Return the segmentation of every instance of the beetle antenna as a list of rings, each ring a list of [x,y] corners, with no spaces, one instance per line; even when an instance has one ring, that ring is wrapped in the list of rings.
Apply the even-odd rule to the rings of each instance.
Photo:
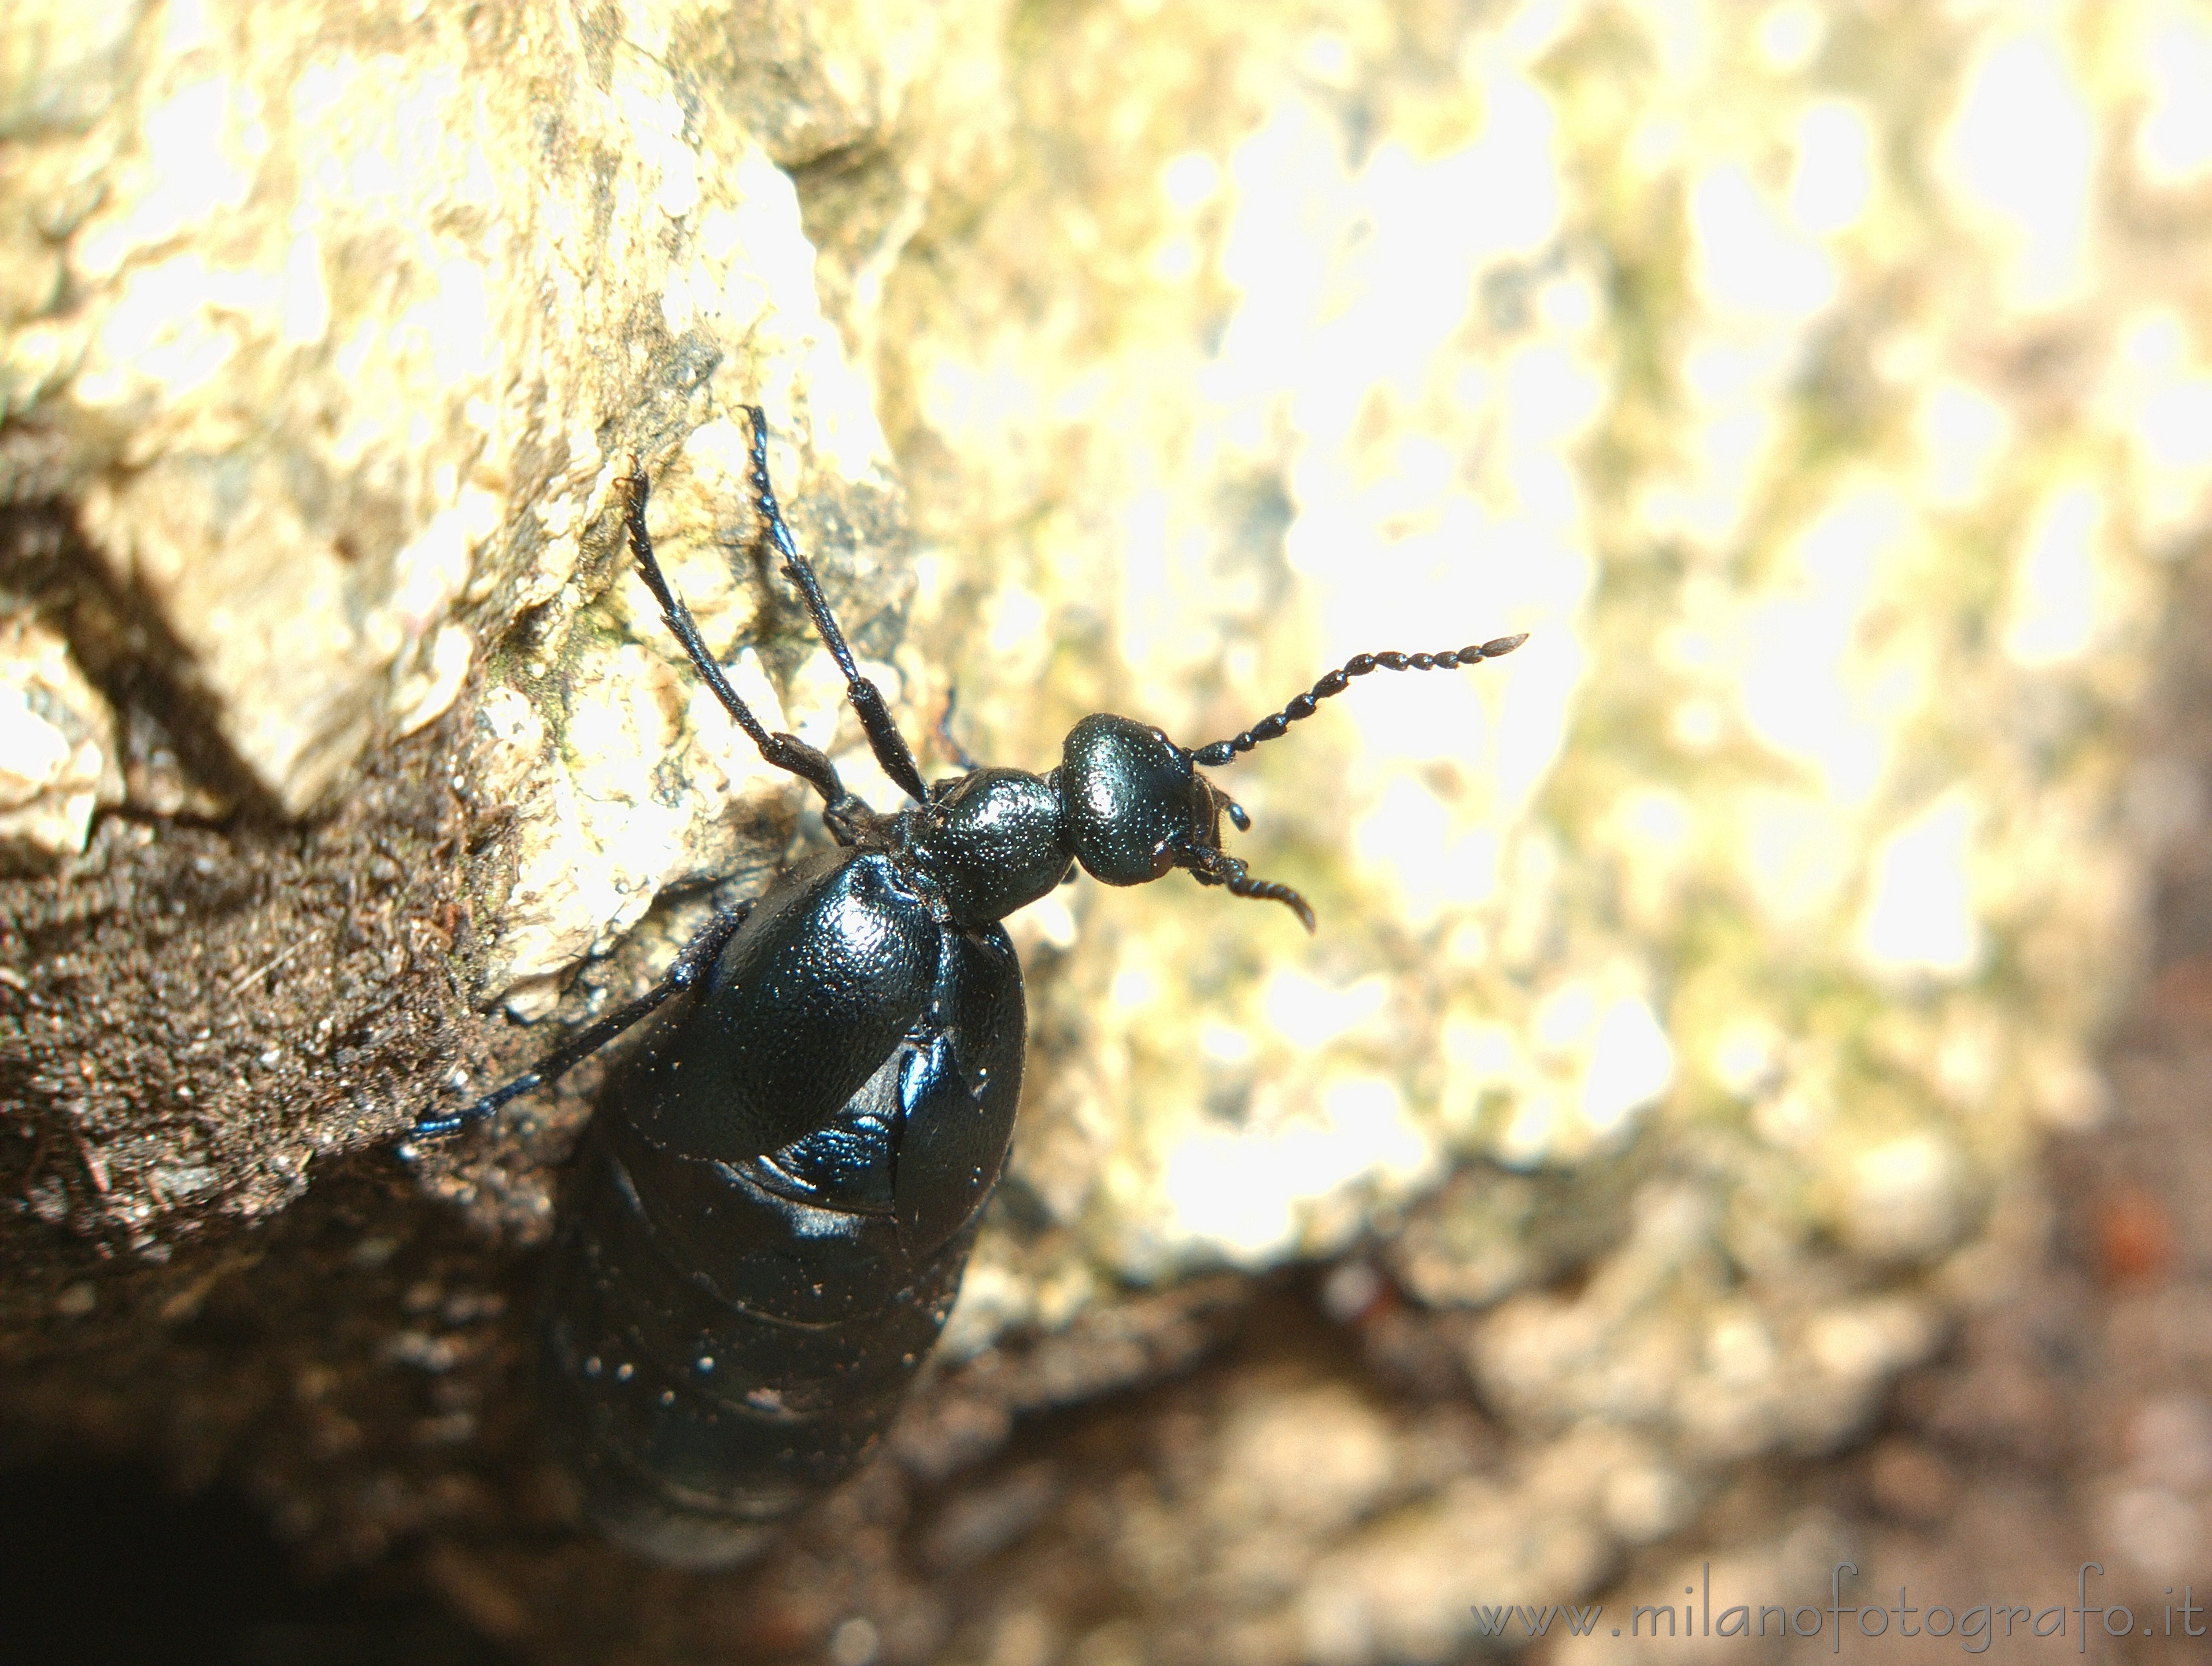
[[[1365,676],[1378,667],[1393,671],[1456,668],[1508,654],[1528,639],[1526,632],[1451,652],[1404,654],[1395,652],[1358,654],[1317,681],[1309,691],[1294,698],[1281,711],[1261,720],[1237,736],[1195,749],[1192,755],[1198,764],[1212,767],[1226,764],[1235,757],[1285,733],[1291,724],[1311,715],[1320,701],[1343,692],[1352,678]]]
[[[1201,885],[1221,885],[1238,897],[1281,902],[1294,912],[1310,935],[1316,931],[1316,920],[1310,906],[1297,891],[1280,884],[1251,878],[1245,862],[1212,847],[1184,847],[1181,866],[1185,866]]]

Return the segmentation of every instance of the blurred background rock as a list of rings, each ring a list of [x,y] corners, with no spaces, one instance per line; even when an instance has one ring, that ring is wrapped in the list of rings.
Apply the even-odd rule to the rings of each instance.
[[[275,1549],[193,1584],[210,1630],[532,1660],[1443,1662],[1493,1649],[1475,1605],[1661,1602],[1707,1577],[1741,1603],[1821,1602],[1838,1560],[1953,1603],[2071,1601],[2077,1549],[2139,1607],[2197,1572],[2212,1455],[2195,1058],[2212,1016],[2203,525],[2212,470],[2212,16],[2200,5],[1654,0],[1268,6],[848,3],[691,9],[23,6],[0,24],[0,847],[8,857],[0,1073],[10,1188],[0,1427],[21,1567],[52,1569],[8,1606],[60,1636],[129,1556],[90,1548],[119,1515],[226,1544],[153,1492],[234,1499],[329,1584],[301,1598]],[[858,643],[919,738],[945,708],[976,756],[1042,768],[1082,713],[1122,710],[1194,745],[1242,728],[1352,653],[1533,635],[1474,672],[1375,678],[1221,777],[1256,820],[1238,853],[1314,900],[1322,933],[1183,884],[1062,891],[1018,917],[1034,1037],[1020,1136],[933,1380],[877,1468],[807,1518],[762,1569],[710,1580],[639,1571],[576,1535],[528,1431],[532,1258],[594,1076],[406,1171],[381,1151],[428,1093],[492,1082],[662,964],[721,883],[753,885],[797,836],[800,806],[699,696],[620,557],[609,483],[639,453],[672,573],[749,694],[890,805],[818,656],[754,555],[737,404],[769,408],[780,491]],[[1576,1662],[1705,1648],[1554,1635],[1534,1647]]]

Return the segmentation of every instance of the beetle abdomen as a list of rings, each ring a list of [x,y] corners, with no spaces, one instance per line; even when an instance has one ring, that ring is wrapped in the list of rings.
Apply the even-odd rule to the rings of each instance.
[[[951,1312],[980,1212],[1002,1169],[1018,1094],[1024,1025],[1018,964],[1001,930],[945,933],[924,1016],[826,1126],[775,1153],[730,1162],[683,1155],[659,1146],[631,1120],[635,1089],[621,1077],[584,1139],[555,1250],[543,1326],[549,1407],[599,1527],[617,1541],[661,1561],[706,1567],[744,1560],[762,1547],[776,1523],[852,1472],[869,1456]]]
[[[784,1279],[769,1280],[751,1303],[729,1300],[700,1274],[675,1264],[658,1243],[625,1167],[594,1129],[576,1179],[579,1192],[556,1243],[544,1329],[553,1426],[562,1431],[592,1518],[614,1540],[656,1560],[698,1566],[729,1564],[755,1553],[781,1519],[844,1478],[867,1457],[951,1311],[975,1229],[973,1220],[918,1265],[897,1268],[864,1251],[843,1282],[875,1296],[830,1319],[796,1320],[778,1311]],[[830,1256],[807,1268],[793,1242],[791,1274],[830,1273]],[[870,1286],[868,1275],[895,1275]]]

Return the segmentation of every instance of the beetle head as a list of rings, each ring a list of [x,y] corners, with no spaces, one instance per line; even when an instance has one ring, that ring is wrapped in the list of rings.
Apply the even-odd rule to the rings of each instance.
[[[1222,848],[1219,822],[1224,814],[1241,830],[1250,825],[1243,811],[1196,769],[1194,753],[1173,744],[1161,731],[1110,714],[1095,714],[1081,720],[1066,737],[1057,778],[1062,806],[1065,847],[1091,875],[1109,885],[1128,885],[1155,880],[1176,866],[1187,869],[1203,884],[1224,885],[1237,895],[1284,902],[1312,929],[1312,912],[1297,893],[1283,886],[1249,879],[1243,864]]]

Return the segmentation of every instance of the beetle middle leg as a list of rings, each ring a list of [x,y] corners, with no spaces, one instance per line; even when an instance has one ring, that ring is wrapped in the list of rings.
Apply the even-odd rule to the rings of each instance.
[[[550,1053],[529,1071],[456,1111],[419,1116],[410,1132],[414,1137],[439,1137],[487,1118],[513,1099],[551,1083],[677,994],[690,987],[708,969],[754,907],[750,900],[721,911],[684,948],[662,982],[575,1035]]]

